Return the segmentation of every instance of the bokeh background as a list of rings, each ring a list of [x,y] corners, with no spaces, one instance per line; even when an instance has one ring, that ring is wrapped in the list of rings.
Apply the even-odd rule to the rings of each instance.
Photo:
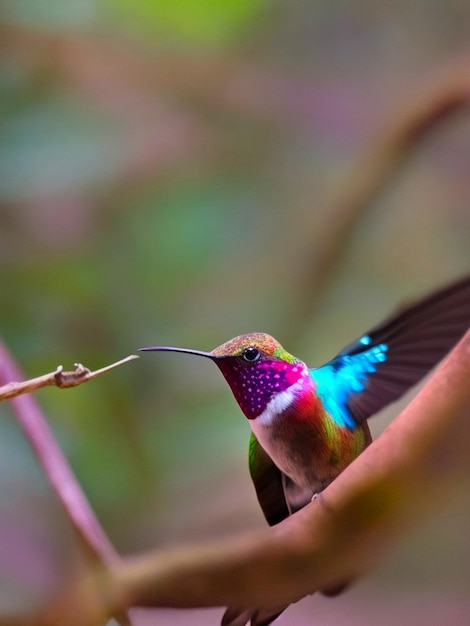
[[[304,261],[338,225],[335,200],[356,162],[423,85],[468,57],[470,85],[470,4],[456,0],[318,2],[145,0],[3,0],[0,7],[0,333],[29,377],[80,361],[95,369],[145,346],[165,343],[208,350],[237,334],[257,329],[296,340],[285,346],[313,366],[322,362],[401,303],[470,270],[470,113],[462,110],[428,133],[410,160],[350,233],[345,253],[327,285],[312,301],[312,316],[305,328],[291,328],[290,313],[300,297],[298,275],[309,270]],[[263,525],[246,467],[247,425],[214,365],[181,355],[148,355],[98,380],[69,391],[44,390],[36,394],[55,433],[112,541],[123,554],[227,534]],[[450,486],[435,517],[417,527],[375,574],[335,601],[315,596],[300,602],[279,620],[280,625],[420,624],[457,626],[470,622],[469,477],[462,477],[461,484]],[[72,569],[75,540],[52,492],[7,406],[0,406],[0,613],[29,606],[49,595]],[[136,625],[217,624],[221,610],[140,612],[136,616]],[[398,410],[397,405],[373,422],[376,435]]]

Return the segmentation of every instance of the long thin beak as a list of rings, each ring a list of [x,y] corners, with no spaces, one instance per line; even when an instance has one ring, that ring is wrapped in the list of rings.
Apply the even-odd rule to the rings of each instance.
[[[177,352],[191,354],[204,357],[209,358],[213,360],[220,358],[208,352],[183,348],[168,346],[157,346],[153,347],[148,347],[140,348],[139,351],[158,351]]]

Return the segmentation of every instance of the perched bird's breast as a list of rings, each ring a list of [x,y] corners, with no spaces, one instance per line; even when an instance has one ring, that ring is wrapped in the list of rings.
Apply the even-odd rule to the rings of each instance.
[[[299,394],[295,388],[272,402],[269,413],[265,412],[261,417],[250,422],[253,431],[260,444],[269,455],[278,468],[293,480],[298,486],[311,488],[313,493],[320,492],[360,454],[371,441],[369,430],[366,423],[359,425],[352,429],[338,425],[326,411],[320,398],[313,391]]]

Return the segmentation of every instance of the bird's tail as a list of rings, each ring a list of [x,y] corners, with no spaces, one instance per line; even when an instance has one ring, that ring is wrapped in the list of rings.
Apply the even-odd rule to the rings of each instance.
[[[225,612],[221,622],[221,626],[246,626],[248,623],[251,626],[267,626],[273,622],[287,607],[289,605],[283,605],[285,606],[268,609],[246,609],[238,607],[229,607]]]

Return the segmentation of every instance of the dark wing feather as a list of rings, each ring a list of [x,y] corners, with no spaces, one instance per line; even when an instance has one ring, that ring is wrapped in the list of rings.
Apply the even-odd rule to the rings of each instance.
[[[251,434],[249,449],[249,469],[255,488],[260,506],[269,525],[275,525],[284,519],[292,512],[296,511],[310,501],[312,495],[311,491],[299,488],[286,476],[280,471],[256,439],[255,435]],[[227,607],[220,626],[244,626],[249,622],[251,626],[269,626],[289,605],[284,606],[270,609],[248,609],[241,607]]]
[[[270,609],[254,609],[228,608],[225,612],[221,622],[221,626],[244,626],[249,623],[252,626],[269,626],[285,609],[288,605]]]
[[[253,481],[260,506],[269,525],[274,525],[281,521],[289,515],[289,509],[286,501],[283,484],[283,475],[271,459],[258,442],[254,434],[251,434],[249,446],[249,464],[250,474]]]
[[[317,383],[319,396],[331,404],[331,413],[338,422],[350,427],[365,420],[391,402],[396,400],[424,376],[447,354],[470,327],[470,276],[434,293],[415,304],[401,311],[347,347],[323,367],[312,371],[312,376]]]
[[[246,609],[238,607],[228,607],[225,612],[222,618],[221,622],[221,626],[244,626],[250,621],[252,616],[254,612],[252,609]]]

